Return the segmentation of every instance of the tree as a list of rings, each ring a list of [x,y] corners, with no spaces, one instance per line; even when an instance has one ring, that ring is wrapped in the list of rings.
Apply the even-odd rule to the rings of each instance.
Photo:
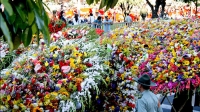
[[[133,0],[120,0],[118,3],[120,8],[121,8],[123,15],[124,19],[126,15],[131,12],[132,8],[133,8],[132,1]]]
[[[161,15],[162,17],[164,13],[164,9],[166,4],[166,0],[156,0],[156,5],[154,6],[151,4],[149,0],[146,0],[147,3],[150,7],[152,11],[152,18],[157,18],[158,16],[158,11],[160,4],[162,7]],[[117,3],[118,2],[120,1],[118,0],[102,0],[100,4],[101,4],[100,7],[100,9],[104,7],[106,7],[106,10],[110,8],[113,8]],[[95,1],[99,2],[101,0],[86,0],[89,5],[95,2]]]
[[[1,0],[0,3],[1,6],[0,11],[0,26],[1,30],[0,31],[0,37],[2,37],[3,36],[7,41],[11,50],[15,49],[22,43],[25,45],[23,46],[28,46],[31,42],[33,33],[38,35],[37,38],[39,43],[39,33],[41,32],[47,45],[50,41],[50,35],[48,30],[49,18],[45,10],[45,4],[41,1],[43,0]]]
[[[119,0],[117,4],[121,9],[123,14],[124,19],[126,15],[126,14],[130,13],[134,5],[139,5],[143,2],[140,0]]]
[[[158,18],[158,14],[157,14],[160,6],[160,4],[162,8],[161,13],[161,18],[164,14],[165,7],[166,3],[166,0],[156,0],[156,2],[155,6],[152,5],[149,0],[146,0],[147,4],[150,6],[152,13],[152,18]]]

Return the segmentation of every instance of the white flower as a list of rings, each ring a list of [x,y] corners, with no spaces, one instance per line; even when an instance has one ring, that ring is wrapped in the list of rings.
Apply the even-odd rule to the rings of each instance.
[[[36,73],[37,73],[37,72],[42,66],[39,64],[37,64],[34,69]]]
[[[0,51],[0,58],[4,58],[5,57],[7,53],[4,51]]]

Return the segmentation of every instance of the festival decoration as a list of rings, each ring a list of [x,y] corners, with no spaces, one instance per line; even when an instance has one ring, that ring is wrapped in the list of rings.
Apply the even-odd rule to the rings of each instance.
[[[140,95],[136,90],[136,86],[134,83],[133,78],[146,74],[150,76],[152,81],[156,83],[157,87],[151,87],[151,90],[156,93],[180,92],[183,90],[198,89],[200,80],[199,74],[200,54],[199,50],[200,46],[200,35],[199,20],[189,19],[183,20],[169,20],[171,21],[154,20],[144,21],[134,26],[119,28],[107,34],[99,36],[95,29],[91,29],[88,27],[69,29],[64,29],[56,33],[52,33],[51,38],[51,43],[49,49],[43,41],[40,42],[39,48],[32,46],[27,50],[22,53],[19,57],[14,60],[11,66],[0,71],[0,89],[1,101],[0,106],[1,110],[6,111],[12,109],[15,111],[19,110],[36,111],[40,111],[47,110],[52,111],[56,110],[65,111],[89,111],[93,110],[106,111],[133,111],[135,107],[135,103]]]

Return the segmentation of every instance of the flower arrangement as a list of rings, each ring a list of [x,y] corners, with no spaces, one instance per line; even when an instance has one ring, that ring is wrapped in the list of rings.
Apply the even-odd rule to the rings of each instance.
[[[87,38],[83,38],[70,40],[66,41],[66,37],[65,39],[62,35],[58,40],[53,41],[48,48],[43,44],[39,45],[39,48],[33,48],[27,51],[22,53],[18,58],[14,60],[11,66],[1,71],[1,76],[0,80],[1,92],[1,97],[0,97],[3,102],[0,104],[4,112],[12,108],[14,111],[21,110],[25,111],[26,110],[32,111],[41,110],[47,110],[51,111],[58,110],[68,111],[71,110],[75,111],[79,109],[85,110],[85,103],[88,103],[87,106],[92,104],[86,101],[90,100],[91,95],[90,90],[99,94],[99,90],[97,81],[102,81],[104,80],[101,75],[104,71],[103,64],[104,57],[98,55],[100,53],[105,51],[97,50],[101,48],[96,41],[92,42],[86,42]],[[92,46],[96,46],[95,48]]]
[[[48,26],[49,28],[50,33],[57,33],[57,32],[62,30],[66,25],[65,22],[64,22],[61,20],[52,20],[49,24]]]
[[[126,56],[131,54],[132,60],[129,56],[129,58],[122,58],[127,62],[131,62],[127,59],[131,59],[133,62],[132,70],[135,75],[139,76],[145,73],[146,74],[150,75],[153,81],[157,83],[157,87],[150,88],[156,93],[180,92],[180,91],[199,87],[199,44],[200,41],[198,37],[200,37],[198,24],[199,20],[194,21],[189,19],[186,20],[181,20],[166,22],[165,21],[157,22],[151,21],[139,23],[138,25],[131,28],[120,29],[116,29],[113,34],[110,35],[109,38],[102,39],[102,43],[106,43],[119,45],[118,47],[122,49],[116,50],[119,54],[125,52]]]

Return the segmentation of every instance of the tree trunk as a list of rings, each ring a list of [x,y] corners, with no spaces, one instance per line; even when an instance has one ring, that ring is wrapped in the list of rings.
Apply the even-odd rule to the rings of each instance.
[[[150,6],[152,13],[152,18],[158,18],[158,13],[157,15],[159,8],[160,4],[162,7],[161,16],[165,15],[164,14],[165,7],[166,3],[166,0],[156,0],[156,4],[155,7],[148,1],[150,0],[146,0],[148,5]]]
[[[196,8],[195,16],[197,17],[197,9],[198,5],[197,7],[198,3],[198,0],[196,0],[195,4]]]

